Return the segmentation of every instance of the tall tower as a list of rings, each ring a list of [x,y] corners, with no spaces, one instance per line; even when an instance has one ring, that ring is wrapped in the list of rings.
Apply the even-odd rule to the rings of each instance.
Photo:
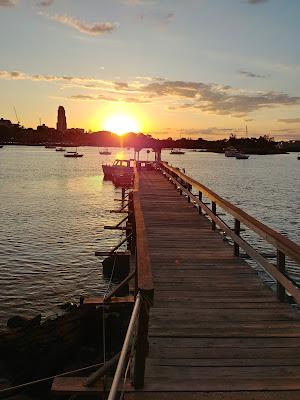
[[[57,130],[61,132],[65,132],[67,129],[67,124],[66,119],[65,110],[63,106],[59,106],[58,110],[57,123]]]

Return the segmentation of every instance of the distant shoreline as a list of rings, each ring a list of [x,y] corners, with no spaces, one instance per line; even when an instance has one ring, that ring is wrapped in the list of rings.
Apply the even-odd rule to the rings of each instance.
[[[47,145],[52,145],[57,147],[61,146],[66,147],[92,147],[96,148],[101,147],[113,148],[118,147],[122,148],[121,146],[109,145],[102,145],[98,146],[93,144],[72,144],[50,143],[33,143],[35,144],[27,143],[8,143],[2,142],[1,144],[4,146],[17,146],[40,147],[44,147]],[[247,154],[252,155],[270,155],[283,154],[287,154],[295,152],[296,153],[300,151],[300,149],[291,149],[287,150],[277,149],[263,149],[265,150],[251,149],[243,148],[242,151]],[[224,150],[213,149],[200,147],[181,147],[181,149],[188,150],[197,150],[202,153],[208,152],[220,154],[224,154]],[[169,150],[177,147],[163,147],[162,150]],[[133,148],[133,146],[123,146],[124,148],[128,147]],[[149,148],[145,146],[144,149]]]

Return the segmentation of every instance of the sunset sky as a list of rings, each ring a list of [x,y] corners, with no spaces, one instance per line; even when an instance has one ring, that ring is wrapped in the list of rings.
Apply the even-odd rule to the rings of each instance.
[[[13,106],[17,111],[22,125],[35,128],[40,120],[49,126],[55,126],[58,105],[64,105],[69,126],[95,130],[104,129],[106,122],[117,114],[135,120],[139,130],[157,137],[200,137],[211,139],[227,137],[232,131],[241,137],[247,124],[250,137],[269,133],[277,139],[300,139],[300,0],[0,0],[0,116],[16,122]]]

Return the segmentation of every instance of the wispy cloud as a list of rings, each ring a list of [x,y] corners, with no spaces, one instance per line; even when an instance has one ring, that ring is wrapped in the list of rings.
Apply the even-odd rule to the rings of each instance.
[[[62,83],[69,86],[76,86],[83,87],[91,89],[104,89],[108,87],[111,88],[115,88],[115,82],[108,81],[106,80],[102,80],[90,77],[84,77],[61,75],[56,75],[34,74],[30,75],[20,71],[8,71],[2,70],[0,73],[0,79],[13,80],[26,80],[38,82],[45,82]]]
[[[151,5],[156,3],[156,1],[154,0],[120,0],[124,3],[131,6],[144,5]]]
[[[137,102],[144,103],[149,102],[163,104],[170,110],[189,110],[211,113],[217,115],[230,115],[235,117],[244,118],[250,113],[268,108],[294,106],[300,104],[300,96],[292,96],[286,93],[273,91],[250,91],[234,88],[230,86],[220,84],[189,81],[172,81],[160,78],[158,79],[148,77],[132,80],[128,82],[118,82],[87,77],[44,75],[37,74],[33,75],[29,75],[18,71],[0,71],[0,79],[17,80],[43,81],[63,84],[63,88],[74,87],[78,87],[93,90],[93,93],[80,93],[72,97],[72,100],[87,100],[92,101],[96,100],[119,101]]]
[[[252,4],[253,5],[257,4],[264,3],[268,2],[270,0],[246,0],[248,4]]]
[[[107,33],[111,33],[113,31],[118,28],[118,23],[114,22],[105,22],[89,23],[78,19],[72,16],[66,15],[50,15],[42,13],[45,16],[55,21],[70,27],[79,31],[86,34],[95,36],[100,35]]]
[[[251,78],[257,78],[264,79],[269,77],[271,75],[265,75],[259,74],[244,70],[238,70],[238,73],[241,75]]]
[[[277,106],[287,106],[300,104],[300,97],[295,96],[291,96],[285,93],[272,91],[264,92],[249,92],[218,84],[211,83],[176,81],[166,81],[164,82],[153,82],[144,87],[144,90],[157,96],[164,97],[176,97],[182,100],[189,100],[187,101],[181,101],[172,109],[196,109],[220,115],[231,115],[237,117],[245,117],[248,113],[265,108],[269,108]]]
[[[277,122],[289,123],[293,124],[294,123],[300,123],[300,117],[298,118],[282,118],[277,120]]]
[[[12,7],[16,6],[17,2],[17,0],[0,0],[0,6],[8,7]]]
[[[54,0],[43,0],[41,1],[40,2],[39,0],[38,5],[45,7],[51,6],[54,2]]]

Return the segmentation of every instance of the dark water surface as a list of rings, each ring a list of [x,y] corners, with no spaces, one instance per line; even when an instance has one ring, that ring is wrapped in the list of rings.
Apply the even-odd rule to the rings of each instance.
[[[112,161],[117,157],[132,157],[132,151],[113,149],[112,156],[99,156],[97,148],[82,148],[78,150],[85,154],[82,159],[65,159],[61,153],[39,147],[7,146],[0,150],[0,219],[1,223],[0,240],[0,327],[4,325],[8,317],[17,314],[34,315],[40,312],[45,316],[56,312],[57,304],[78,299],[80,295],[97,295],[107,290],[108,283],[102,277],[101,260],[94,256],[95,250],[107,250],[119,242],[120,234],[113,231],[107,231],[103,229],[104,224],[112,224],[120,220],[119,214],[110,214],[109,210],[120,205],[113,200],[120,197],[119,190],[115,189],[111,183],[103,181],[101,166],[103,161]],[[299,243],[300,164],[296,154],[269,156],[251,156],[249,160],[240,160],[225,158],[223,154],[187,152],[183,155],[170,155],[168,151],[163,151],[163,158],[172,164],[185,169],[187,173],[258,219]],[[146,159],[145,151],[139,158]],[[265,244],[258,244],[264,249]],[[297,268],[293,271],[297,276]]]

